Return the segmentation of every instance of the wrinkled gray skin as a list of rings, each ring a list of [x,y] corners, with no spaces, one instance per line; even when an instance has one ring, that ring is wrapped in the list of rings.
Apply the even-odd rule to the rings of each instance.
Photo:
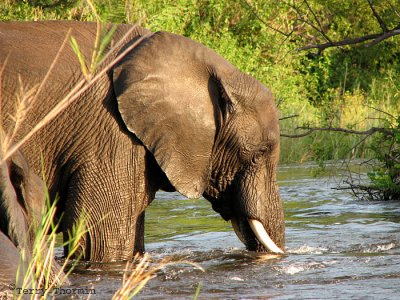
[[[20,255],[18,250],[15,246],[10,240],[4,233],[0,231],[0,296],[3,289],[7,291],[9,283],[15,283],[17,274],[18,267],[18,263],[20,260]],[[21,282],[21,280],[18,281]]]
[[[21,204],[17,199],[17,192],[15,188],[21,186],[15,181],[16,185],[14,187],[10,177],[11,173],[15,173],[13,175],[14,179],[17,172],[21,169],[11,162],[12,163],[0,163],[0,285],[14,283],[16,280],[17,271],[20,260],[20,254],[17,247],[27,249],[29,246],[27,215],[24,206],[24,200]],[[20,188],[18,192],[22,192]]]
[[[42,153],[51,196],[60,195],[59,211],[64,213],[62,222],[65,233],[84,211],[88,213],[90,232],[80,241],[84,259],[102,262],[131,259],[135,252],[144,252],[144,211],[153,199],[157,190],[176,191],[190,198],[205,197],[225,220],[236,219],[244,243],[249,250],[267,251],[256,238],[246,221],[250,218],[259,220],[275,243],[283,250],[285,233],[283,210],[276,181],[276,170],[279,153],[279,132],[277,111],[270,91],[252,77],[242,73],[210,49],[189,39],[166,32],[153,33],[137,27],[124,42],[123,48],[115,52],[114,56],[142,36],[147,37],[93,87],[24,145],[22,150],[36,171],[40,170]],[[38,22],[34,23],[0,23],[0,58],[2,65],[8,55],[2,83],[3,111],[12,111],[18,89],[18,73],[26,91],[39,84],[44,77],[70,28],[86,57],[90,57],[96,30],[95,24],[71,22]],[[20,137],[43,117],[83,76],[72,48],[68,44],[61,52],[60,57],[32,108]],[[133,26],[119,25],[113,37],[115,43]]]
[[[40,221],[41,212],[44,205],[45,197],[45,192],[44,185],[41,179],[32,172],[22,154],[18,152],[5,162],[0,162],[0,284],[9,284],[15,282],[18,268],[19,266],[19,283],[22,283],[28,263],[32,253],[32,249],[34,238],[34,233],[32,232],[33,224],[38,224]],[[57,263],[53,261],[53,274],[59,270]],[[24,256],[21,255],[24,250]]]

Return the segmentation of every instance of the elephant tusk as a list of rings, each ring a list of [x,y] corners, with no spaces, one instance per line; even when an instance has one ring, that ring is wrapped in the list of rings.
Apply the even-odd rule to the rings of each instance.
[[[266,248],[272,252],[277,253],[284,253],[272,240],[269,236],[261,222],[258,221],[253,219],[249,219],[249,224],[253,232],[261,244],[263,244]]]
[[[235,233],[239,239],[242,243],[246,244],[245,240],[240,230],[237,220],[234,218],[231,219],[232,226],[234,230]]]

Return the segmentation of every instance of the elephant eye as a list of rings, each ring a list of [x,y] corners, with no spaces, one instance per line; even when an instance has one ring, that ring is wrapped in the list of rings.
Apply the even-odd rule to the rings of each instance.
[[[269,151],[270,150],[269,147],[265,147],[267,148],[263,148],[255,152],[252,158],[252,163],[256,163],[260,161],[260,159],[264,158],[265,156]]]

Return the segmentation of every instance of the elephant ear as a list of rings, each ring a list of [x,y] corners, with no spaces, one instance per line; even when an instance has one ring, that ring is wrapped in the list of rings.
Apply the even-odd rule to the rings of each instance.
[[[209,53],[216,54],[200,44],[180,36],[164,32],[158,32],[147,38],[124,58],[114,69],[113,78],[119,111],[129,131],[135,134],[153,155],[175,189],[189,198],[197,198],[203,193],[209,180],[210,174],[210,161],[216,130],[216,117],[218,113],[218,86],[204,63]]]

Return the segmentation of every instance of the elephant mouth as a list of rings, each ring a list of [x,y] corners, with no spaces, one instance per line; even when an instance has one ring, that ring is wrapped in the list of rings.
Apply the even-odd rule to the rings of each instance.
[[[233,208],[229,204],[230,197],[225,194],[217,201],[216,197],[213,197],[206,193],[204,195],[211,203],[214,210],[219,213],[224,220],[231,220],[234,231],[240,240],[246,247],[247,250],[252,251],[260,252],[285,253],[282,249],[277,246],[275,242],[271,238],[260,221],[253,219],[248,219],[244,217],[237,217]]]
[[[247,249],[250,251],[265,252],[269,252],[282,254],[285,252],[280,248],[276,244],[270,237],[266,231],[262,223],[257,220],[253,219],[240,219],[232,218],[231,220],[232,226],[236,234],[241,241],[245,244]]]

